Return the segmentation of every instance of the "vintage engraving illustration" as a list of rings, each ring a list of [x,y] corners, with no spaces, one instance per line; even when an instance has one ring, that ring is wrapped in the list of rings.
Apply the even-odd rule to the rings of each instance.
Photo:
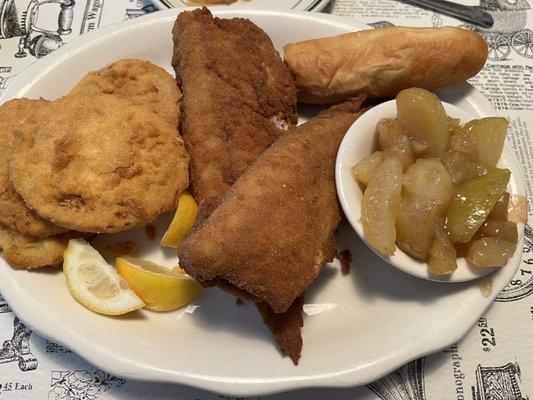
[[[13,57],[22,58],[29,56],[40,58],[59,48],[63,43],[63,36],[71,34],[75,0],[22,0],[0,0],[0,39],[9,39],[16,38],[18,42],[17,50]],[[50,15],[51,11],[57,14],[55,27],[50,25]],[[39,15],[45,15],[46,18],[39,19]]]
[[[90,372],[86,370],[64,371],[58,371],[56,370],[51,372],[51,385],[47,400],[93,400],[98,398],[103,393],[114,387],[117,388],[125,385],[125,380],[114,377],[100,370]]]
[[[0,294],[0,313],[7,313],[12,311],[10,309],[3,297]]]
[[[136,18],[150,13],[155,11],[156,9],[154,5],[152,4],[149,4],[145,5],[140,8],[127,8],[125,11],[125,20]]]
[[[480,0],[479,8],[491,14],[494,20],[494,25],[489,29],[485,29],[469,24],[462,24],[461,27],[476,31],[484,37],[487,43],[489,50],[488,59],[494,61],[507,60],[512,51],[516,54],[526,58],[533,58],[533,31],[527,27],[528,11],[532,8],[527,0]],[[432,14],[431,21],[433,26],[438,27],[443,25],[442,15],[437,14]],[[388,21],[378,21],[367,25],[377,28],[395,26]]]
[[[495,301],[500,302],[510,302],[520,300],[525,298],[532,294],[533,294],[533,229],[528,225],[526,225],[524,236],[524,253],[522,261],[516,275],[513,278],[506,288],[495,298]]]
[[[30,345],[29,341],[32,331],[15,317],[13,322],[14,326],[13,334],[11,339],[5,341],[0,349],[0,364],[13,362],[17,362],[20,369],[23,371],[35,370],[38,364],[37,360],[30,351]]]
[[[0,76],[0,92],[6,88],[9,81],[14,77],[12,76]],[[0,67],[0,73],[7,73],[11,72],[12,67]]]
[[[515,400],[527,400],[527,396],[523,397],[521,393],[518,381],[520,380],[521,372],[517,363],[510,363],[499,367],[484,367],[478,364],[476,371],[476,387],[472,387],[472,394],[473,400],[494,400],[498,399]]]
[[[379,21],[371,23],[368,23],[368,25],[372,27],[378,29],[376,28],[391,27],[395,25],[388,21],[383,20],[385,21]]]
[[[389,375],[366,386],[383,400],[426,400],[424,376],[424,372],[425,358],[421,358],[407,364],[393,372]]]
[[[23,68],[52,52],[78,36],[94,30],[105,24],[138,17],[154,11],[156,7],[148,0],[4,0],[0,0],[0,57],[4,61],[0,68],[0,93],[5,89],[9,81],[15,77]],[[121,16],[117,19],[106,20],[114,12]]]
[[[479,8],[491,14],[494,20],[494,25],[489,29],[484,29],[470,25],[462,25],[478,32],[484,37],[487,42],[489,49],[488,59],[495,61],[501,61],[507,59],[512,51],[521,56],[527,58],[533,58],[533,31],[527,27],[527,12],[531,7],[527,0],[480,0]]]
[[[47,340],[46,341],[46,348],[45,346],[46,353],[63,354],[73,353],[72,352],[72,351],[65,347],[54,342]]]

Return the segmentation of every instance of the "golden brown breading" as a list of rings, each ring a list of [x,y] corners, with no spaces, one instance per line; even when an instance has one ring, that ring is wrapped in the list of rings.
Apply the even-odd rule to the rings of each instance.
[[[63,254],[68,244],[69,239],[78,238],[83,235],[77,232],[69,232],[40,239],[23,235],[0,224],[0,249],[2,253],[2,257],[14,268],[27,269],[34,269],[44,267],[59,265],[63,259]]]
[[[174,127],[178,127],[180,114],[179,105],[181,93],[173,77],[162,68],[148,61],[136,59],[124,59],[113,63],[97,71],[90,72],[71,90],[70,94],[92,96],[100,94],[109,94],[129,101],[135,104],[145,106],[161,116]]]
[[[45,99],[34,100],[21,98],[8,101],[0,106],[0,218],[0,223],[25,235],[37,237],[44,237],[58,234],[67,230],[66,229],[55,225],[37,215],[28,208],[20,197],[14,190],[11,185],[9,180],[8,163],[8,158],[15,130],[23,121],[38,110],[45,108],[50,103]]]
[[[207,218],[221,198],[242,173],[283,131],[273,125],[271,119],[276,123],[284,122],[283,129],[297,121],[295,85],[285,66],[280,59],[267,35],[249,21],[237,19],[227,20],[213,19],[208,10],[181,13],[174,27],[174,51],[173,64],[185,95],[182,105],[184,115],[183,130],[185,142],[191,155],[191,177],[194,196],[201,205],[201,213],[197,221]],[[283,351],[288,349],[285,343],[292,337],[292,343],[301,342],[300,328],[292,329],[296,324],[278,324],[272,332]],[[301,320],[301,309],[286,316],[297,321]],[[269,307],[265,305],[264,316]],[[277,316],[268,320],[277,321]],[[301,352],[297,349],[290,354]]]
[[[283,313],[275,313],[267,303],[263,302],[256,303],[257,308],[261,314],[264,322],[273,335],[281,349],[282,353],[290,357],[296,366],[300,358],[303,343],[301,335],[301,329],[303,326],[303,318],[302,311],[304,303],[304,296],[302,295],[294,300],[291,306]]]
[[[86,232],[115,232],[136,227],[153,220],[161,213],[175,208],[176,197],[188,186],[188,156],[176,129],[161,117],[147,109],[110,95],[97,95],[92,97],[80,96],[70,96],[54,101],[45,109],[34,114],[19,127],[9,163],[11,182],[24,201],[41,216],[70,229]]]
[[[296,100],[296,91],[293,79],[265,32],[246,19],[223,19],[213,18],[210,12],[205,8],[189,12],[182,12],[178,17],[173,29],[174,51],[172,63],[183,94],[181,105],[182,113],[182,134],[191,157],[191,184],[194,197],[200,203],[201,214],[209,214],[225,193],[248,166],[284,132],[273,121],[284,121],[284,125],[297,123]]]
[[[360,107],[364,97],[358,97],[321,113],[315,118],[282,137],[266,151],[240,178],[228,192],[219,206],[178,248],[181,267],[207,287],[221,282],[232,285],[266,302],[278,313],[286,311],[296,298],[315,280],[325,263],[333,259],[336,249],[335,232],[341,219],[334,178],[334,164],[339,145],[347,129],[361,114]]]

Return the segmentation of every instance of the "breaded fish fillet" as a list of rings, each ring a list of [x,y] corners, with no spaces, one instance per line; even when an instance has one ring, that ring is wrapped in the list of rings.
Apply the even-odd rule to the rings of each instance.
[[[208,215],[231,186],[250,164],[284,132],[284,128],[297,122],[296,99],[296,88],[292,77],[265,32],[246,19],[214,19],[208,9],[204,8],[180,13],[173,28],[174,51],[172,63],[183,95],[181,104],[182,116],[181,132],[191,158],[190,175],[193,195],[200,205],[201,215]]]
[[[182,106],[182,133],[191,158],[190,176],[193,194],[201,206],[199,220],[208,217],[220,199],[247,167],[291,125],[297,122],[295,83],[267,35],[250,21],[242,19],[221,20],[213,17],[207,9],[180,13],[174,27],[174,47],[173,64],[183,93]],[[301,353],[301,310],[296,310],[282,317],[270,310],[266,304],[262,313],[268,328],[277,327],[271,331],[285,354]],[[295,351],[285,345],[299,342],[300,346]],[[295,323],[286,323],[292,317]]]
[[[206,286],[221,285],[228,289],[249,294],[248,298],[266,302],[276,313],[286,312],[296,299],[317,277],[324,265],[334,257],[336,250],[335,232],[341,219],[334,178],[334,165],[339,145],[346,131],[362,113],[360,109],[364,97],[358,97],[324,111],[310,121],[292,130],[273,144],[241,177],[231,188],[218,207],[178,248],[181,267]],[[265,315],[264,305],[260,305],[259,310]],[[277,326],[269,324],[274,334]]]
[[[275,313],[267,303],[263,302],[256,303],[256,306],[262,317],[263,321],[271,332],[283,353],[291,358],[294,364],[297,365],[300,358],[303,344],[301,333],[301,329],[303,326],[303,316],[302,314],[304,302],[304,296],[302,295],[296,299],[288,309],[283,313]]]

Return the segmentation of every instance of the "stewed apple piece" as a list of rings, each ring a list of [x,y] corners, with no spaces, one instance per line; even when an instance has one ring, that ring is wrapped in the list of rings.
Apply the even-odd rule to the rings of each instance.
[[[395,223],[398,206],[400,201],[401,193],[402,164],[400,159],[395,155],[389,155],[382,162],[376,170],[363,195],[361,210],[361,220],[365,237],[372,247],[384,255],[390,255],[394,254],[396,247],[395,243],[396,237],[396,232]]]
[[[470,241],[476,232],[481,226],[494,207],[498,200],[505,190],[510,178],[510,171],[507,169],[494,169],[486,174],[465,183],[458,188],[457,194],[451,201],[447,214],[447,229],[450,234],[452,241],[464,243]]]
[[[426,90],[418,88],[410,88],[402,91],[396,96],[397,112],[397,122],[406,129],[409,136],[416,141],[427,145],[427,156],[436,157],[443,155],[446,151],[448,144],[450,134],[448,117],[440,101],[436,95]]]

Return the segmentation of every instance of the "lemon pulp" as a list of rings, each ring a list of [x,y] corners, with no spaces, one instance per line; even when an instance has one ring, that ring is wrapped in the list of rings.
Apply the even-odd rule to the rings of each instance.
[[[87,308],[98,313],[109,315],[121,315],[141,308],[145,306],[144,302],[130,289],[128,285],[91,245],[82,239],[72,239],[64,253],[63,269],[69,290],[75,299]]]

